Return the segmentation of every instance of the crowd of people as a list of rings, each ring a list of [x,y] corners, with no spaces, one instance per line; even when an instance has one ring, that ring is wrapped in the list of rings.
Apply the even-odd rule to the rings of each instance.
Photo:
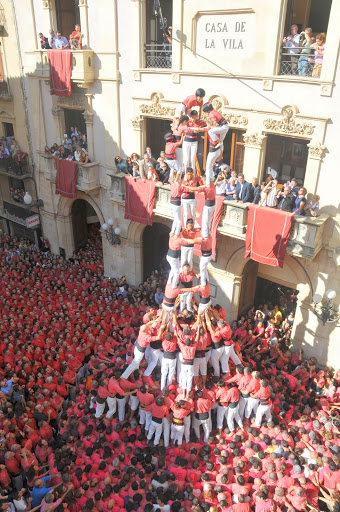
[[[2,234],[0,238],[0,333],[0,506],[3,511],[41,510],[46,511],[150,511],[238,512],[339,510],[340,445],[339,424],[340,372],[330,367],[319,368],[315,358],[305,359],[302,350],[294,350],[291,337],[296,295],[286,296],[285,308],[268,304],[257,305],[235,321],[228,320],[223,307],[204,301],[197,303],[191,295],[201,291],[202,284],[191,286],[197,275],[185,261],[179,278],[182,288],[172,288],[174,276],[157,270],[139,287],[130,286],[125,279],[104,278],[100,239],[91,240],[86,248],[68,260],[51,253],[46,242],[43,251],[28,241]],[[180,237],[189,241],[193,227],[190,222]],[[184,258],[190,261],[187,247]]]
[[[282,47],[282,57],[281,74],[288,74],[304,76],[310,76],[318,78],[321,76],[322,65],[325,49],[326,33],[320,33],[314,36],[312,28],[308,27],[299,33],[297,24],[291,24],[290,34],[283,38]]]
[[[77,126],[70,126],[70,136],[66,132],[64,135],[62,144],[59,145],[55,142],[51,147],[45,146],[45,154],[51,157],[55,157],[71,161],[75,161],[81,164],[86,164],[91,162],[88,156],[87,136],[80,131]]]
[[[83,48],[82,41],[83,37],[82,36],[80,24],[76,24],[74,29],[70,35],[68,39],[58,30],[56,34],[53,29],[49,29],[49,36],[47,37],[42,34],[44,33],[39,33],[39,40],[41,49],[46,50],[80,50]]]
[[[21,151],[19,144],[13,136],[7,137],[4,136],[0,138],[0,167],[6,170],[6,172],[10,172],[14,174],[22,174],[25,169],[27,165],[27,153]]]

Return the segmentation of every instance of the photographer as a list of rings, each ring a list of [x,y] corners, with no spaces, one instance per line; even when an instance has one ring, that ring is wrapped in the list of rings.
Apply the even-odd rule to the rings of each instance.
[[[291,27],[291,32],[288,36],[283,38],[283,46],[284,54],[286,57],[286,61],[292,63],[290,64],[291,70],[291,74],[297,75],[299,57],[298,56],[300,44],[300,36],[298,33],[298,27],[295,23]]]
[[[224,171],[220,171],[214,183],[214,184],[216,188],[216,196],[226,196],[227,182],[226,172]]]
[[[173,45],[172,44],[172,26],[168,27],[163,33],[163,35],[164,39],[168,41],[169,45]],[[169,51],[171,50],[171,46],[170,46]]]
[[[301,76],[307,76],[311,75],[311,72],[314,66],[314,61],[313,57],[314,51],[310,46],[314,43],[314,39],[312,36],[312,28],[306,28],[305,31],[301,31],[300,38],[301,52],[300,57],[298,61],[298,74]]]

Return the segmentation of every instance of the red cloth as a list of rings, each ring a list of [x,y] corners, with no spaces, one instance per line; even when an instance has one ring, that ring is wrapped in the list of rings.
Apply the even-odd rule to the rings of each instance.
[[[71,96],[71,50],[48,50],[47,53],[49,63],[50,77],[50,95],[54,94],[58,96]]]
[[[155,183],[151,181],[145,181],[142,179],[134,180],[130,176],[126,176],[125,179],[126,190],[125,209],[125,214],[124,218],[127,219],[144,224],[152,225],[153,219],[153,210],[156,192]]]
[[[76,198],[77,192],[76,188],[77,180],[77,163],[73,161],[64,160],[64,159],[55,158],[56,166],[57,170],[56,181],[56,194],[60,194],[65,197],[72,198],[72,199]]]
[[[216,259],[217,230],[222,215],[224,196],[216,196],[215,203],[215,209],[212,217],[210,229],[212,240],[212,260],[215,261]],[[196,217],[195,221],[201,226],[203,208],[205,203],[205,196],[201,193],[196,194],[196,198],[198,202],[196,208]],[[201,252],[199,244],[194,246],[194,254],[200,257],[201,256]]]
[[[283,267],[286,248],[294,216],[292,213],[267,207],[258,207],[258,205],[250,204],[248,208],[248,218],[245,247],[245,257],[249,257],[258,262],[273,266],[278,266]]]

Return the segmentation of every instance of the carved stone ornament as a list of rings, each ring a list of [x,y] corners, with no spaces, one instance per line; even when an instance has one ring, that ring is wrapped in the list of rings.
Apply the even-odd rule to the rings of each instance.
[[[149,104],[143,104],[139,106],[139,111],[140,109],[141,114],[148,116],[159,117],[172,117],[175,115],[176,109],[175,107],[165,106],[161,104],[162,97],[158,92],[152,96],[152,103],[148,105]]]
[[[56,106],[54,107],[52,107],[51,112],[54,118],[59,118],[60,112],[63,110],[60,107]]]
[[[85,120],[86,123],[92,124],[93,122],[93,120],[94,114],[87,110],[83,112],[83,116]]]
[[[43,0],[43,8],[45,9],[49,9],[50,7],[50,1],[48,0]]]
[[[73,95],[71,96],[59,97],[57,101],[58,105],[67,108],[86,108],[87,106],[87,100],[86,96],[78,95]]]
[[[326,150],[326,146],[321,144],[320,142],[314,143],[312,142],[307,145],[309,149],[309,156],[316,159],[322,159],[324,155]]]
[[[140,129],[141,118],[137,116],[138,117],[136,117],[131,121],[132,123],[133,128],[136,130]]]
[[[1,2],[0,5],[0,24],[4,26],[6,30],[6,23],[5,10]]]
[[[313,134],[315,126],[308,123],[297,123],[294,118],[298,112],[297,108],[292,105],[288,105],[283,107],[281,113],[283,118],[279,119],[269,118],[264,120],[264,127],[268,130],[274,132],[278,132],[286,134],[293,134],[304,135],[309,136]]]
[[[86,7],[87,5],[87,0],[79,0],[79,7]]]
[[[253,133],[247,132],[243,134],[243,138],[246,145],[251,146],[257,147],[261,148],[264,140],[267,137],[263,135],[260,135],[256,132]]]

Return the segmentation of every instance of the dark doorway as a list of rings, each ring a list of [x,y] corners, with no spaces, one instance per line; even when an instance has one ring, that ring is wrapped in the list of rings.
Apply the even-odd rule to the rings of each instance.
[[[146,226],[143,233],[143,272],[144,280],[150,276],[153,270],[159,270],[166,267],[167,263],[166,260],[166,256],[168,249],[168,244],[170,229],[167,225],[155,222],[152,226]]]
[[[167,132],[171,132],[170,126],[171,122],[170,120],[151,118],[147,118],[146,123],[147,145],[151,147],[152,152],[157,159],[161,151],[163,151],[165,147],[164,136]],[[145,148],[143,148],[144,153]],[[143,157],[143,153],[141,156]]]
[[[243,173],[243,168],[244,156],[245,144],[243,138],[244,130],[239,130],[231,129],[227,134],[224,143],[223,162],[231,166],[229,167],[234,170],[238,173]]]
[[[308,154],[308,149],[307,145],[309,141],[276,135],[268,134],[265,165],[263,179],[264,182],[272,169],[277,172],[277,178],[281,184],[283,184],[295,177],[301,185],[304,183]]]
[[[74,29],[75,24],[80,24],[79,0],[56,0],[55,3],[56,10],[57,26],[55,31],[60,31],[63,36],[65,36],[68,41],[70,35]]]
[[[3,134],[6,138],[8,137],[12,137],[14,136],[14,132],[13,125],[12,123],[3,122],[2,124],[3,128]]]
[[[268,304],[269,308],[273,309],[275,305],[279,306],[280,310],[286,314],[294,310],[295,312],[298,293],[298,290],[277,283],[257,276],[254,304],[257,306],[265,304]]]
[[[246,313],[253,306],[256,287],[258,267],[258,263],[253,260],[249,260],[246,264],[243,271],[242,280],[241,290],[239,302],[239,315]]]
[[[76,199],[72,205],[72,220],[74,243],[76,253],[80,249],[87,244],[88,238],[87,214],[86,211],[86,203],[84,200]]]
[[[83,114],[83,112],[79,110],[68,109],[64,109],[65,129],[65,133],[67,133],[69,137],[71,135],[70,128],[71,127],[77,127],[79,133],[80,130],[82,134],[86,134],[86,125],[85,120]]]

